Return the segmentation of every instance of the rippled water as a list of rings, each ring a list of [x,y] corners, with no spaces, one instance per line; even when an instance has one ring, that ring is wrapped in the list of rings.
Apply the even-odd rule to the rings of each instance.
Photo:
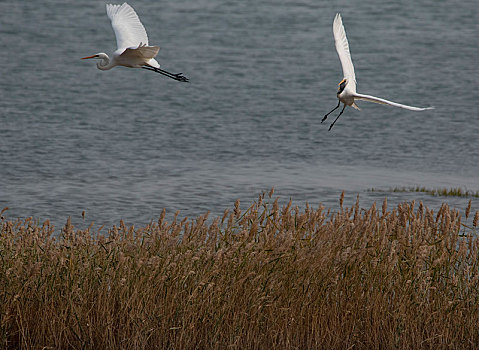
[[[158,217],[164,207],[171,214],[180,209],[182,216],[195,216],[209,210],[218,215],[240,198],[245,207],[262,191],[275,187],[277,196],[301,206],[323,204],[336,207],[342,189],[349,204],[359,195],[363,207],[387,197],[391,204],[416,198],[435,208],[444,200],[462,210],[469,199],[436,197],[413,193],[388,193],[395,186],[458,187],[479,191],[479,121],[476,102],[478,96],[479,16],[476,1],[422,1],[385,3],[381,1],[259,1],[179,0],[132,2],[149,34],[150,43],[162,46],[158,58],[164,69],[183,73],[191,79],[191,84],[180,83],[144,70],[117,68],[107,72],[98,71],[93,62],[78,59],[97,52],[114,52],[116,42],[102,2],[82,1],[0,1],[2,20],[0,26],[1,57],[0,112],[0,207],[9,206],[8,217],[32,216],[62,224],[69,215],[76,224],[110,224],[122,219],[140,225]],[[337,104],[335,92],[342,73],[332,37],[332,21],[335,13],[341,11],[356,69],[358,91],[417,106],[436,106],[434,111],[414,112],[360,101],[361,112],[348,108],[330,133],[320,119]],[[86,210],[86,222],[81,221],[81,211]],[[479,200],[475,199],[472,206],[479,210]],[[373,187],[387,192],[368,192]]]

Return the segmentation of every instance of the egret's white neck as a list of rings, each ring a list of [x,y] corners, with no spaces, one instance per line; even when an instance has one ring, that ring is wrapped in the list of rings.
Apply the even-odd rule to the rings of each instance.
[[[100,59],[100,60],[97,64],[97,68],[101,70],[108,70],[112,68],[116,65],[114,61],[110,59],[108,55],[104,53],[99,53],[98,55]]]

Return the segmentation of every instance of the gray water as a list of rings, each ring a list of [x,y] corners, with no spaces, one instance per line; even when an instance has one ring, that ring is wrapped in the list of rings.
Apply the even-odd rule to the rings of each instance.
[[[151,44],[162,47],[157,58],[164,69],[185,74],[192,82],[180,83],[149,71],[119,67],[103,73],[93,63],[79,58],[101,52],[113,53],[117,45],[102,1],[0,1],[0,58],[0,209],[8,205],[7,218],[32,217],[62,225],[69,215],[77,225],[117,223],[121,219],[139,225],[157,219],[164,207],[170,216],[179,209],[181,217],[193,217],[208,211],[217,216],[239,199],[245,208],[262,192],[273,188],[284,203],[290,199],[298,206],[323,204],[337,209],[340,192],[345,190],[348,205],[358,198],[364,208],[387,196],[390,205],[416,199],[435,209],[444,201],[463,210],[469,199],[387,191],[397,186],[456,187],[479,191],[478,107],[479,14],[476,1],[341,1],[191,0],[131,1],[147,30]],[[358,91],[416,106],[436,106],[435,110],[419,113],[360,101],[361,112],[348,107],[331,132],[327,129],[335,114],[323,125],[320,118],[337,104],[336,87],[343,76],[334,45],[332,23],[335,12],[341,12],[355,63]],[[473,199],[473,209],[479,209],[479,199]],[[371,193],[370,188],[385,190]]]

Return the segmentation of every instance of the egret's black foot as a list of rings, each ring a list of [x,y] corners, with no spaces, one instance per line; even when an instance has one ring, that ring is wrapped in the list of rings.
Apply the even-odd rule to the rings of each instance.
[[[189,79],[186,77],[181,74],[183,73],[176,73],[178,74],[173,74],[174,78],[175,79],[182,82],[189,82]]]

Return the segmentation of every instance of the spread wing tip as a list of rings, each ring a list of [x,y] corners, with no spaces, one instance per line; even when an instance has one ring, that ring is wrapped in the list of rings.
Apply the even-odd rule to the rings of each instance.
[[[124,2],[124,3],[120,5],[118,4],[106,4],[106,8],[107,14],[110,19],[124,8],[126,8],[131,9],[134,13],[134,10],[128,3]]]
[[[342,18],[340,13],[336,13],[334,20],[334,25],[336,26],[339,25],[337,24],[342,25]]]

